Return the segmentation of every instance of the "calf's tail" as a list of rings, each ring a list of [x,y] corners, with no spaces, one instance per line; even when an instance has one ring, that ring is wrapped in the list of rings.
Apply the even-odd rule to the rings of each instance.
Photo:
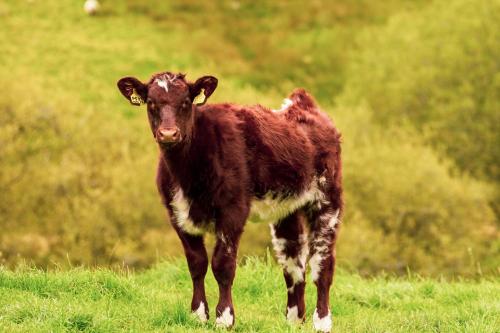
[[[317,104],[313,97],[302,88],[297,88],[289,95],[288,99],[290,100],[292,105],[296,105],[300,108],[304,110],[310,110],[310,111],[314,110],[318,108]]]

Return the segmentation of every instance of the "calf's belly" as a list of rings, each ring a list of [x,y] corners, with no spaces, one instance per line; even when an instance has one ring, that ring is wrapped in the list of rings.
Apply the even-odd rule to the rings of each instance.
[[[299,194],[290,195],[285,197],[268,194],[262,198],[254,198],[251,203],[250,213],[248,219],[253,222],[257,222],[276,223],[301,208],[309,204],[316,204],[320,206],[326,203],[325,195],[321,190],[321,184],[325,182],[324,177],[317,178],[315,177],[308,188]],[[190,215],[191,206],[189,201],[185,197],[180,188],[175,194],[171,203],[177,226],[185,232],[194,235],[201,235],[208,231],[214,231],[214,221],[206,221],[202,223],[194,223]]]
[[[308,204],[321,204],[325,202],[325,198],[324,194],[319,187],[319,182],[315,179],[307,190],[299,194],[281,198],[279,197],[276,198],[271,195],[266,195],[263,199],[254,198],[251,204],[251,208],[249,218],[252,222],[260,222],[275,223]]]

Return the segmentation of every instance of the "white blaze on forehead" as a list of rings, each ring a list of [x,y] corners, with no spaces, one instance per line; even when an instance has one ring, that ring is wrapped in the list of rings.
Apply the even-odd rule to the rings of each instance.
[[[203,302],[200,302],[200,304],[197,310],[193,312],[198,318],[202,323],[208,322],[207,321],[208,319],[206,314],[205,305]]]
[[[233,322],[233,317],[231,313],[230,312],[230,308],[228,307],[226,307],[222,314],[218,317],[216,319],[216,326],[220,327],[224,327],[226,328],[232,326]]]
[[[176,77],[177,76],[166,73],[160,77],[156,78],[154,82],[160,87],[164,89],[167,93],[169,90],[169,83],[172,83],[175,79]]]
[[[317,312],[316,308],[313,317],[313,319],[314,329],[319,332],[331,332],[332,322],[330,310],[328,310],[328,314],[324,317],[323,318],[319,318],[319,316]]]
[[[292,324],[299,324],[303,321],[298,317],[298,308],[296,305],[292,307],[287,307],[287,321]]]
[[[158,86],[162,88],[167,92],[168,92],[168,81],[164,79],[159,79],[158,77],[155,81],[155,82]]]

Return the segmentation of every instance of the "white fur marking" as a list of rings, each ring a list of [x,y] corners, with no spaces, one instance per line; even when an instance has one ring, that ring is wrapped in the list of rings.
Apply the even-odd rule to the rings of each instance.
[[[196,235],[202,235],[204,232],[204,230],[196,226],[195,226],[193,222],[189,216],[190,204],[184,196],[182,189],[179,188],[175,193],[171,202],[171,206],[173,210],[176,220],[176,224],[184,231],[189,234]]]
[[[281,107],[280,105],[280,109],[277,110],[275,109],[271,111],[275,112],[281,112],[286,111],[292,104],[293,106],[293,101],[291,99],[287,98],[286,97],[283,101]]]
[[[303,273],[304,269],[297,264],[297,258],[289,257],[288,256],[283,266],[286,271],[290,276],[292,278],[293,284],[294,285],[298,284],[304,280],[303,275]]]
[[[221,316],[216,318],[216,326],[220,327],[224,327],[226,328],[232,326],[233,322],[233,317],[230,312],[230,308],[228,307],[227,306],[221,315]]]
[[[324,317],[323,318],[319,318],[319,316],[316,308],[313,316],[313,320],[314,328],[316,331],[323,332],[330,332],[331,330],[332,324],[332,320],[330,310],[328,310],[328,314]]]
[[[223,233],[222,232],[218,234],[219,238],[223,244],[227,245],[227,240]]]
[[[333,213],[327,213],[323,215],[319,218],[320,225],[320,229],[313,234],[313,238],[312,242],[313,246],[313,251],[314,253],[309,260],[309,264],[311,268],[311,278],[316,282],[322,269],[322,261],[326,258],[329,253],[331,240],[327,237],[333,232],[335,227],[338,222],[338,217],[340,212],[338,209]]]
[[[193,312],[199,319],[202,323],[208,322],[207,321],[208,319],[206,314],[204,302],[200,302],[200,304],[197,310]]]
[[[338,222],[338,218],[340,210],[338,209],[337,209],[334,214],[330,216],[328,223],[328,227],[333,230]]]
[[[308,239],[308,235],[304,233],[304,234],[299,235],[299,245],[301,248],[299,252],[299,259],[298,257],[299,262],[304,269],[305,270],[306,263],[309,252]]]
[[[272,239],[272,243],[274,250],[275,251],[278,263],[284,265],[285,261],[286,261],[286,257],[284,253],[285,248],[286,244],[286,239],[282,238],[278,238],[277,239],[275,231],[274,226],[275,225],[269,224],[271,232]]]
[[[222,232],[218,234],[218,237],[222,243],[223,243],[226,248],[226,252],[229,254],[233,253],[232,252],[232,249],[230,244],[229,244],[227,239],[225,235]]]
[[[315,177],[307,190],[298,195],[284,198],[275,198],[270,194],[259,200],[253,200],[252,202],[250,214],[250,219],[268,221],[275,223],[294,212],[308,203],[315,201],[326,203],[324,193],[319,188],[318,181]]]
[[[277,238],[273,224],[270,224],[271,233],[272,237],[272,241],[273,247],[276,253],[277,261],[291,277],[293,282],[292,286],[287,290],[292,293],[295,285],[303,281],[304,279],[305,264],[308,256],[307,235],[303,234],[299,235],[299,243],[300,249],[299,253],[297,257],[290,257],[286,256],[285,251],[286,244],[287,240],[283,238]]]
[[[169,89],[168,91],[168,81],[164,79],[156,79],[155,82],[158,86],[162,88],[168,93]]]
[[[298,317],[298,308],[296,305],[292,307],[287,307],[287,321],[292,324],[299,324],[303,321]]]
[[[321,252],[316,252],[311,257],[309,261],[309,264],[311,268],[311,276],[313,281],[316,282],[319,276],[319,274],[321,270],[321,262],[323,261],[324,257],[323,257]]]

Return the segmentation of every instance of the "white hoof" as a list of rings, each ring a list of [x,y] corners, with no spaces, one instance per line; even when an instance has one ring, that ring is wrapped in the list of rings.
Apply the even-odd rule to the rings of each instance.
[[[331,314],[329,310],[328,309],[328,314],[322,318],[319,318],[319,316],[317,312],[316,308],[313,317],[313,321],[314,329],[318,332],[327,332],[327,333],[331,332],[332,322]]]
[[[208,319],[207,316],[205,306],[206,305],[202,302],[200,302],[200,304],[197,310],[196,309],[193,313],[202,323],[206,323]]]
[[[233,316],[230,312],[230,308],[228,307],[227,306],[220,316],[216,318],[216,326],[222,328],[228,328],[232,326],[234,322],[234,320]]]
[[[287,313],[286,318],[287,316],[287,321],[291,324],[297,325],[302,323],[302,319],[298,317],[298,307],[296,306],[294,306],[290,308],[287,308]]]

